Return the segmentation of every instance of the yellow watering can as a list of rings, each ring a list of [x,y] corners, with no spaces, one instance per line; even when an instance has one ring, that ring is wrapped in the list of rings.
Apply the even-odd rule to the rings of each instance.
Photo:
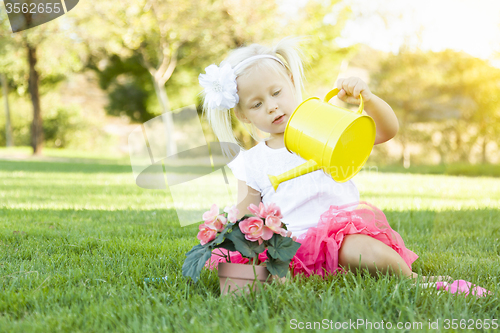
[[[361,114],[364,106],[362,96],[359,110],[355,112],[327,103],[330,99],[338,94],[339,90],[335,89],[329,92],[322,101],[316,97],[309,98],[301,103],[295,110],[290,117],[285,128],[284,137],[285,146],[289,152],[294,153],[308,161],[301,165],[278,176],[267,175],[276,191],[280,183],[316,170],[321,169],[339,183],[346,182],[358,173],[368,158],[374,145],[376,131],[375,122],[371,117]]]

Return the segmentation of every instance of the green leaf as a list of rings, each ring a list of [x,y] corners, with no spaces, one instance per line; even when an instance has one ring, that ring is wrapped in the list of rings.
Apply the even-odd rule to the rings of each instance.
[[[267,241],[268,245],[268,255],[274,259],[278,259],[282,261],[290,261],[294,255],[295,255],[301,244],[288,237],[284,237],[275,233],[272,238]]]
[[[237,251],[234,244],[231,240],[227,239],[225,239],[222,243],[214,247],[217,248],[223,248],[229,251],[233,251],[231,252]]]
[[[192,278],[196,283],[206,262],[210,258],[211,254],[211,248],[206,245],[204,246],[199,244],[195,246],[188,252],[186,254],[187,257],[183,264],[182,268],[182,272],[184,276],[188,276]]]
[[[261,253],[265,250],[265,246],[264,242],[259,245],[258,241],[253,242],[246,239],[244,235],[238,227],[235,227],[231,233],[227,234],[226,238],[233,242],[236,250],[241,253],[241,255],[247,258],[254,258],[257,254]]]
[[[291,260],[286,261],[278,260],[280,259],[275,259],[269,256],[269,250],[268,253],[268,261],[266,261],[266,266],[269,271],[272,275],[276,275],[280,277],[280,278],[285,277],[289,269],[289,265]]]

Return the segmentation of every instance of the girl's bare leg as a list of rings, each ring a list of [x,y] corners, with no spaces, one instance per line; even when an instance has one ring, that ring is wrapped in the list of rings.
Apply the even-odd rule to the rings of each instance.
[[[370,275],[377,276],[377,271],[386,274],[386,273],[399,275],[400,274],[416,280],[418,274],[412,272],[406,263],[398,253],[389,246],[378,240],[367,235],[359,234],[353,234],[345,236],[338,254],[339,262],[339,266],[355,271],[359,270],[368,269]],[[428,277],[420,276],[420,282],[428,282],[447,281],[452,278],[446,276],[432,276]]]

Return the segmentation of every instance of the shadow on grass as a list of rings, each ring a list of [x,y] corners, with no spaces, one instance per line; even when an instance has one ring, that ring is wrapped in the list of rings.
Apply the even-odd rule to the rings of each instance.
[[[377,167],[378,172],[397,173],[426,174],[461,176],[466,176],[475,177],[479,176],[492,177],[500,177],[500,168],[498,164],[463,164],[458,163],[454,164],[423,165],[412,165],[408,168],[405,168],[401,165],[389,165],[371,166],[372,168]],[[365,167],[369,170],[370,166]]]
[[[164,237],[181,237],[188,236],[196,239],[194,232],[198,230],[198,224],[181,227],[174,209],[165,209],[139,210],[133,209],[123,210],[71,209],[34,209],[0,208],[0,221],[3,227],[0,231],[5,237],[10,237],[15,230],[25,231],[28,236],[30,230],[44,230],[50,233],[64,232],[68,234],[75,233],[79,235],[91,235],[97,233],[111,237],[121,237],[131,230],[136,230],[139,234],[153,232]]]
[[[128,173],[132,174],[132,169],[130,165],[114,164],[85,163],[79,162],[72,163],[62,162],[30,161],[10,161],[0,160],[0,171],[13,171],[34,172],[59,173],[57,172],[70,173]],[[194,166],[180,167],[169,166],[165,170],[177,173],[184,173],[207,174],[213,172],[211,167]]]

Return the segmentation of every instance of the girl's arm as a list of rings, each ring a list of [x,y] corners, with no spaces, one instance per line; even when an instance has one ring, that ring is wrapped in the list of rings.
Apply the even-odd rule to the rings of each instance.
[[[236,206],[239,211],[237,218],[238,219],[242,218],[245,214],[253,214],[246,208],[252,203],[258,206],[261,201],[261,193],[258,191],[247,185],[245,181],[238,180],[238,202]]]
[[[394,112],[390,106],[383,100],[376,95],[372,94],[372,98],[365,103],[365,111],[374,119],[376,126],[376,135],[374,144],[382,143],[387,141],[394,137],[397,133],[399,128],[398,120]]]
[[[365,110],[373,119],[376,125],[376,131],[375,144],[386,142],[395,136],[399,128],[398,120],[392,108],[383,100],[371,92],[366,83],[359,78],[353,77],[346,79],[341,79],[337,80],[337,86],[340,91],[337,96],[338,98],[347,103],[360,105],[359,95],[361,94],[364,100]]]

